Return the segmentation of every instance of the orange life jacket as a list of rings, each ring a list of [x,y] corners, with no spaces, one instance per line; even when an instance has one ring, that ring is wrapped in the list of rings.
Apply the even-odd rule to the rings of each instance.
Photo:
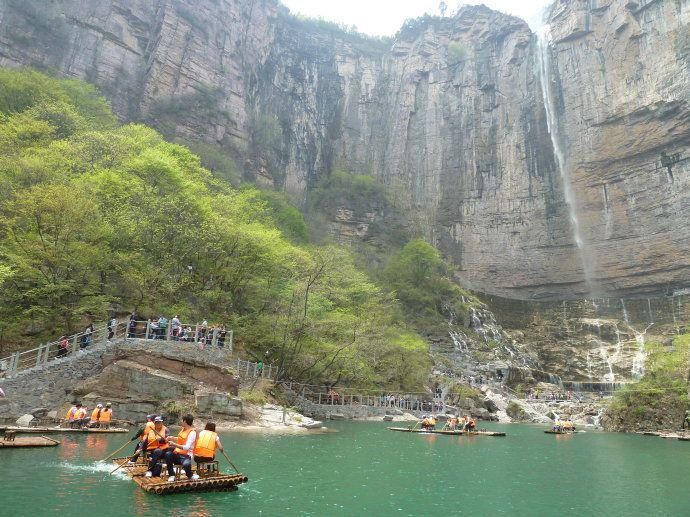
[[[140,436],[139,435],[139,440],[142,441],[147,437],[148,431],[154,427],[154,422],[150,421],[147,421],[145,425],[144,430]]]
[[[76,412],[75,419],[82,419],[86,416],[87,410],[83,407]]]
[[[214,458],[217,445],[216,441],[217,435],[214,431],[202,430],[198,434],[194,450],[194,456],[209,458]]]
[[[181,447],[185,445],[190,432],[195,430],[190,428],[189,430],[181,429],[178,435],[177,440],[177,445],[180,446],[175,448],[174,452],[178,454],[188,455],[194,451],[194,445],[189,450],[185,451]]]
[[[65,416],[65,419],[69,421],[75,420],[74,419],[76,415],[77,411],[77,410],[76,406],[72,406],[68,411]]]
[[[101,409],[99,408],[95,408],[92,413],[90,419],[93,422],[98,422],[101,411]]]
[[[157,432],[153,427],[152,427],[145,431],[147,442],[147,450],[162,449],[167,449],[169,446],[167,442],[163,443],[164,444],[159,443],[159,440],[166,437],[166,432],[167,430],[165,426],[162,426],[161,430]]]
[[[112,415],[112,410],[107,408],[104,408],[101,412],[98,421],[104,423],[108,423],[111,421]]]

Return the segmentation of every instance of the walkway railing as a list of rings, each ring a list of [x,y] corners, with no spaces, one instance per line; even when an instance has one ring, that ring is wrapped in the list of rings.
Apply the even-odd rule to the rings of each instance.
[[[238,358],[236,361],[236,368],[237,374],[240,378],[249,379],[256,378],[273,379],[274,371],[272,365],[260,363],[243,360]]]
[[[218,349],[226,347],[231,352],[233,335],[232,330],[225,331],[220,328],[207,328],[195,324],[193,333],[184,336],[173,332],[170,323],[166,328],[153,325],[152,320],[147,321],[133,321],[118,322],[111,327],[109,323],[94,326],[91,332],[82,332],[66,337],[66,346],[60,347],[62,339],[39,345],[37,348],[13,353],[9,356],[0,359],[0,379],[13,377],[21,372],[38,367],[46,366],[69,357],[81,350],[87,350],[98,344],[112,344],[125,341],[132,338],[186,341],[207,346],[211,349]],[[186,329],[192,325],[185,325]]]
[[[91,332],[82,332],[66,337],[66,347],[60,348],[61,339],[43,344],[36,348],[14,353],[7,357],[0,359],[0,377],[9,377],[24,370],[44,365],[73,353],[81,349],[90,347],[95,343],[119,340],[124,339],[126,326],[121,322],[111,328],[108,324],[95,326]]]
[[[282,385],[284,389],[295,397],[296,402],[300,399],[307,401],[312,404],[327,406],[365,406],[396,409],[411,411],[444,411],[447,407],[452,406],[451,401],[446,397],[433,397],[427,392],[399,394],[394,395],[380,390],[361,390],[353,388],[342,388],[334,389],[327,386],[310,385],[292,382],[287,382]]]

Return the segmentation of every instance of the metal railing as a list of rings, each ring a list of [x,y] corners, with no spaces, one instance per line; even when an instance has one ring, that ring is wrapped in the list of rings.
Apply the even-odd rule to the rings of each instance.
[[[197,324],[193,326],[186,324],[184,328],[192,328],[193,332],[181,334],[173,332],[172,326],[168,323],[167,327],[153,325],[153,320],[141,321],[128,321],[118,322],[111,327],[109,323],[94,326],[91,332],[86,331],[65,337],[64,344],[62,339],[40,345],[36,348],[24,351],[15,352],[8,356],[0,359],[0,379],[13,377],[20,372],[47,365],[70,356],[81,350],[87,350],[98,344],[120,342],[134,338],[185,341],[202,345],[207,345],[212,349],[220,349],[226,347],[231,353],[232,349],[233,331],[214,327],[208,328]]]
[[[285,382],[282,387],[296,397],[307,401],[313,404],[328,406],[364,406],[405,410],[412,411],[443,411],[447,408],[453,407],[452,400],[446,397],[433,397],[427,393],[392,394],[378,390],[360,390],[353,388],[338,388],[337,390],[327,386],[310,385],[292,382]]]
[[[207,326],[197,323],[193,324],[181,322],[174,327],[171,320],[166,321],[162,326],[155,320],[130,320],[127,324],[127,338],[177,341],[208,344],[214,346],[223,347],[227,346],[232,350],[233,338],[233,330],[227,330],[223,327]]]
[[[249,379],[256,378],[273,379],[273,375],[274,373],[272,365],[261,363],[261,367],[258,362],[254,362],[243,360],[238,358],[236,361],[236,366],[237,374],[240,378]]]
[[[10,356],[0,359],[0,377],[10,377],[18,372],[41,366],[70,355],[80,350],[89,348],[95,344],[125,338],[125,323],[117,323],[111,327],[109,323],[98,325],[94,326],[92,331],[86,331],[65,337],[64,342],[62,339],[42,344],[36,348],[19,352],[14,352]]]

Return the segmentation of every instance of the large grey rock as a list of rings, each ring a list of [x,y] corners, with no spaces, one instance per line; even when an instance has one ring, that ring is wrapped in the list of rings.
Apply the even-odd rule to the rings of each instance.
[[[39,407],[41,408],[34,408],[28,412],[36,418],[46,417],[48,413],[48,409],[44,407]]]
[[[242,416],[243,410],[243,404],[241,399],[222,393],[197,393],[195,396],[196,405],[199,412],[208,414],[215,413],[238,417]]]
[[[34,416],[29,414],[25,414],[16,420],[16,424],[19,426],[23,427],[27,427],[31,425],[32,421],[34,420]]]

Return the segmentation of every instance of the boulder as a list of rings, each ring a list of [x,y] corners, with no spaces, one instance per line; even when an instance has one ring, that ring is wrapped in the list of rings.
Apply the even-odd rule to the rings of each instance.
[[[55,410],[51,410],[53,411],[49,411],[46,416],[49,418],[53,419],[57,419],[58,417],[58,412]]]
[[[243,404],[241,399],[224,393],[209,392],[195,393],[195,401],[197,408],[200,413],[216,413],[231,416],[241,417],[243,413]]]
[[[345,420],[346,418],[344,414],[338,413],[331,413],[327,415],[330,420]]]
[[[484,420],[490,420],[491,415],[490,414],[488,410],[484,408],[472,408],[471,413],[472,416],[479,419]]]
[[[383,417],[383,421],[389,422],[393,421],[393,416],[391,415],[386,415]]]
[[[26,427],[30,426],[32,421],[34,420],[34,416],[30,414],[25,414],[16,420],[17,425],[22,427]]]
[[[494,413],[499,409],[495,402],[491,399],[487,397],[483,401],[483,405],[489,412]]]
[[[44,407],[38,407],[40,408],[35,408],[30,410],[29,413],[35,417],[36,418],[41,418],[47,416],[48,412],[48,409]]]

